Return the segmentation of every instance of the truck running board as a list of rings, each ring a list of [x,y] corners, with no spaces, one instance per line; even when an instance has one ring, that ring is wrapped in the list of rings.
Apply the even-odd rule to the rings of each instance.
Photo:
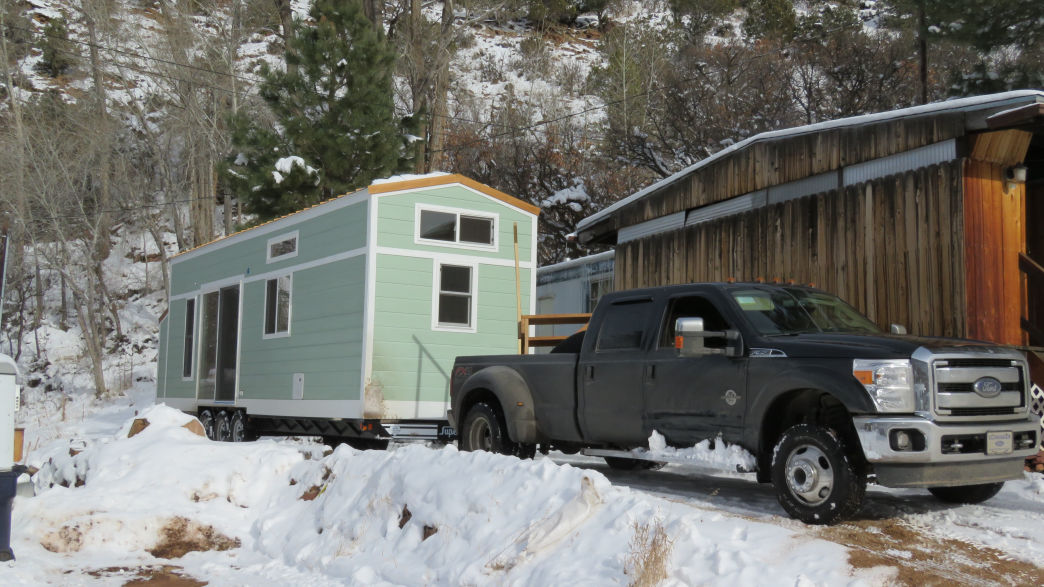
[[[693,466],[707,470],[724,471],[729,471],[730,467],[724,467],[694,459],[690,456],[671,454],[643,452],[637,453],[625,450],[585,448],[580,450],[580,454],[595,457],[611,457],[658,463],[680,464]],[[734,472],[745,473],[753,473],[755,469],[747,469],[744,465],[737,464]]]
[[[592,448],[585,448],[580,451],[582,455],[597,457],[610,457],[664,463],[692,463],[691,459],[686,459],[674,457],[667,455],[652,455],[648,453],[635,453],[628,450],[598,449]]]

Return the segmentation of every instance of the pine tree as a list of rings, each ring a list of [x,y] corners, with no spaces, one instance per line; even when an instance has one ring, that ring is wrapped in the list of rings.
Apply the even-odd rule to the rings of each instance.
[[[263,220],[283,215],[361,187],[406,166],[400,157],[404,150],[405,129],[394,118],[391,78],[394,57],[383,36],[366,17],[358,0],[316,0],[309,15],[313,24],[295,22],[287,41],[287,71],[263,68],[259,94],[274,119],[268,124],[254,113],[241,112],[232,123],[234,151],[222,165],[223,175],[251,212]]]

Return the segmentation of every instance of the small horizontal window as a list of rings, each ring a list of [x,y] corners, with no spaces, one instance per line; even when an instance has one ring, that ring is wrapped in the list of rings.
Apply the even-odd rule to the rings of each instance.
[[[298,234],[295,232],[268,240],[267,261],[271,262],[276,260],[295,257],[298,251]]]
[[[473,244],[490,246],[495,244],[495,222],[493,217],[463,214],[459,213],[434,210],[421,210],[420,214],[418,235],[421,239],[463,244]]]

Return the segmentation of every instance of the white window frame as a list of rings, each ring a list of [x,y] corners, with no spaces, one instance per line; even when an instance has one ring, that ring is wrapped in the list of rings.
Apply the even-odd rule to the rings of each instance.
[[[282,234],[278,236],[268,239],[266,245],[266,263],[270,263],[287,260],[298,256],[298,253],[300,244],[299,231],[296,230],[291,232]],[[272,257],[272,247],[274,244],[293,239],[295,244],[293,252],[287,253]]]
[[[277,275],[261,280],[265,293],[265,302],[263,306],[261,331],[264,340],[290,337],[292,328],[293,289],[293,273],[288,273]],[[267,285],[269,281],[276,280],[277,284],[277,296],[278,294],[278,280],[286,276],[289,280],[289,292],[287,314],[287,330],[284,332],[277,331],[272,333],[266,333],[267,308],[269,301],[269,294]],[[278,327],[278,313],[275,317],[276,327]],[[278,304],[275,309],[278,312]]]
[[[415,244],[439,246],[443,247],[494,252],[499,251],[499,214],[472,210],[424,204],[415,204],[414,240]],[[452,214],[456,214],[456,225],[455,229],[456,241],[446,241],[434,239],[426,239],[421,237],[421,215],[423,211],[439,212]],[[484,218],[492,220],[492,244],[487,244],[460,242],[460,219],[461,215],[479,218]]]
[[[477,333],[478,309],[478,263],[459,262],[455,260],[435,258],[433,264],[432,296],[431,311],[431,327],[433,331]],[[469,309],[469,325],[463,325],[443,324],[438,321],[439,310],[441,266],[469,267],[471,271],[470,290],[471,303]]]

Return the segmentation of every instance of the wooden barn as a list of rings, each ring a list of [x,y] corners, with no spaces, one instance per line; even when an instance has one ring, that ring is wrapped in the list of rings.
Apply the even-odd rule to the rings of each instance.
[[[1028,90],[968,98],[760,134],[743,141],[646,188],[581,221],[577,231],[580,242],[615,244],[615,289],[698,281],[757,280],[809,283],[840,295],[881,325],[904,324],[911,333],[980,339],[1018,346],[1037,355],[1034,378],[1044,386],[1044,108],[1044,92]]]

